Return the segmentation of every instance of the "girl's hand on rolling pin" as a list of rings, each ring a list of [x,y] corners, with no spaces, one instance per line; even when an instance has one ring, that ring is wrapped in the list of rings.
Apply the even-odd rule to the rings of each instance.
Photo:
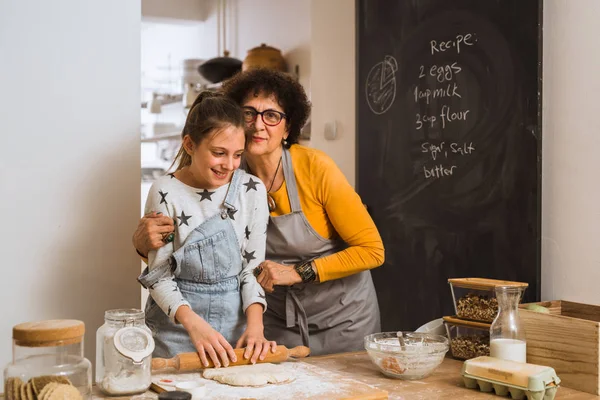
[[[211,358],[215,367],[218,368],[222,365],[226,367],[229,366],[229,359],[234,362],[238,360],[232,347],[222,335],[217,331],[207,322],[187,306],[180,306],[176,313],[176,318],[185,328],[198,352],[201,362],[205,367],[209,365],[207,355]]]
[[[262,326],[254,326],[248,325],[245,331],[236,344],[236,348],[241,348],[245,346],[245,350],[243,355],[244,359],[250,359],[251,363],[255,364],[258,359],[264,360],[270,349],[272,353],[275,353],[277,349],[277,345],[275,341],[270,341],[265,338],[264,331]]]

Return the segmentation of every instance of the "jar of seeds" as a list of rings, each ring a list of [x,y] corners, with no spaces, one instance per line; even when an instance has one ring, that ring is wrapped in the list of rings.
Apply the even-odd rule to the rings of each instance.
[[[528,287],[528,283],[479,278],[453,278],[448,280],[451,288],[455,308],[456,316],[462,319],[491,323],[495,318],[498,312],[498,304],[495,289],[502,286],[509,287],[521,287],[523,290]]]
[[[466,320],[462,320],[454,317],[443,317],[444,322],[450,343],[450,350],[454,359],[465,360],[481,356],[490,356],[490,324]]]

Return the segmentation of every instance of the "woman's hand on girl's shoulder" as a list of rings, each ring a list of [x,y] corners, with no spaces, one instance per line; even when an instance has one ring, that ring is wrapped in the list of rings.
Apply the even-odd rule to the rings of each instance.
[[[149,251],[158,249],[172,240],[172,236],[167,234],[174,232],[174,223],[172,219],[160,213],[152,212],[145,215],[140,221],[132,239],[134,246],[141,255],[147,256]]]
[[[265,338],[263,327],[254,327],[248,326],[245,331],[236,344],[236,348],[241,348],[245,346],[245,350],[243,355],[244,359],[250,359],[251,363],[255,364],[257,360],[264,360],[268,354],[269,350],[273,353],[275,353],[277,349],[277,345],[275,341],[270,341]]]

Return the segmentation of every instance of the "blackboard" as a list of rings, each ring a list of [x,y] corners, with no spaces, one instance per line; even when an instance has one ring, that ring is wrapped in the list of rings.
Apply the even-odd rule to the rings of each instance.
[[[529,282],[523,301],[538,301],[540,296],[541,140],[541,38],[542,0],[357,0],[357,189],[380,231],[386,250],[386,263],[372,272],[380,304],[383,330],[414,329],[431,320],[454,313],[448,277],[481,277]]]

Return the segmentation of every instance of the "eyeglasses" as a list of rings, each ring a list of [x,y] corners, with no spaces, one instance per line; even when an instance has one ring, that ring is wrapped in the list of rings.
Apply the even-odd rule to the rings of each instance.
[[[261,112],[258,111],[252,107],[243,107],[243,117],[246,123],[252,123],[256,121],[258,115],[260,115],[262,120],[265,125],[270,126],[276,126],[281,122],[283,118],[287,118],[287,115],[281,112],[274,110],[269,109]]]

